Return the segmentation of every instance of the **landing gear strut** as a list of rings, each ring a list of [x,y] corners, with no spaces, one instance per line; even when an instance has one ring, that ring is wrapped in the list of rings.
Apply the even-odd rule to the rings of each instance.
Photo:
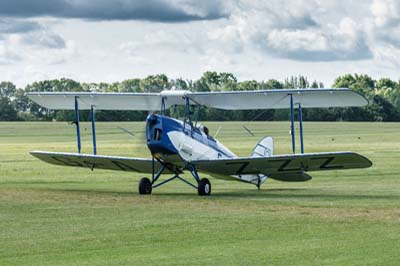
[[[157,184],[155,184],[165,169],[173,171],[169,166],[160,162],[162,165],[156,174],[155,172],[154,165],[154,157],[153,159],[153,172],[151,181],[147,178],[142,178],[139,183],[139,194],[144,195],[152,193],[152,189],[156,188],[173,180],[178,179],[197,190],[199,196],[209,196],[211,193],[211,185],[210,181],[206,178],[200,179],[198,175],[197,171],[194,165],[192,165],[187,168],[191,173],[197,183],[197,186],[179,176],[179,173],[175,173],[175,175],[167,179],[162,181]]]

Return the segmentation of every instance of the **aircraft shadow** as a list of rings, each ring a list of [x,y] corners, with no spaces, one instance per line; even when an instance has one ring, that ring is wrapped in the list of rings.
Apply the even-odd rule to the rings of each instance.
[[[324,200],[329,200],[333,201],[340,200],[385,200],[400,201],[400,195],[368,194],[353,194],[347,193],[339,194],[328,191],[322,192],[316,189],[290,188],[272,188],[274,189],[250,190],[218,191],[213,193],[209,198],[212,199],[237,198],[252,199],[281,199]],[[47,190],[74,193],[101,194],[106,195],[122,196],[126,197],[139,196],[136,191],[122,191],[79,189],[52,188]],[[150,196],[153,198],[169,198],[173,197],[182,198],[199,198],[197,191],[173,192],[156,191]],[[200,197],[204,199],[209,197]]]

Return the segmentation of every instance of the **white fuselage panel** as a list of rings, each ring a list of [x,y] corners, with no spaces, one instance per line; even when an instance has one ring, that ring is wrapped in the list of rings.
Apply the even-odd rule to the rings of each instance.
[[[184,160],[188,162],[200,160],[212,160],[228,158],[233,158],[237,157],[234,153],[217,141],[215,139],[215,148],[204,144],[181,131],[171,131],[167,133],[170,140],[173,145],[178,152],[179,156]],[[255,184],[262,184],[268,178],[263,175],[252,175],[248,174],[246,175],[232,175],[231,177],[244,181],[249,182]]]

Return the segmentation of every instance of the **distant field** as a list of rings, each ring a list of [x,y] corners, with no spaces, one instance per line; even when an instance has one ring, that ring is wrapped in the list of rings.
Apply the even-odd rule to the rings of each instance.
[[[303,183],[284,183],[268,179],[260,191],[248,184],[212,179],[212,197],[198,197],[195,190],[177,181],[155,189],[152,196],[138,196],[137,189],[139,174],[59,167],[43,163],[28,154],[30,150],[76,151],[74,126],[63,123],[7,123],[0,123],[0,265],[400,265],[400,123],[340,123],[304,122],[306,152],[351,150],[362,154],[373,160],[374,166],[369,169],[312,173],[313,180]],[[247,156],[261,137],[268,134],[275,138],[275,153],[290,153],[289,122],[270,122],[244,123],[256,136],[250,136],[241,126],[241,122],[206,122],[212,135],[222,125],[218,139],[238,155]],[[150,157],[144,142],[144,123],[97,123],[98,154]],[[82,123],[83,152],[92,153],[90,125]],[[118,125],[135,133],[134,138],[120,130]]]

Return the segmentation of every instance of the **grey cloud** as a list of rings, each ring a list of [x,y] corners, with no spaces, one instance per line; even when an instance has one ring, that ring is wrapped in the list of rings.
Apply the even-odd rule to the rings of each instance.
[[[348,61],[369,59],[373,57],[373,54],[368,46],[365,34],[361,32],[356,32],[351,35],[344,34],[339,30],[335,32],[331,28],[331,32],[327,33],[320,29],[298,31],[293,31],[287,30],[279,31],[275,31],[264,40],[261,43],[261,48],[266,52],[276,57],[290,59],[300,61]]]
[[[114,1],[102,0],[55,0],[51,1],[43,0],[16,0],[12,1],[0,1],[0,16],[25,17],[29,17],[46,16],[68,18],[76,18],[94,20],[141,20],[161,22],[181,22],[199,20],[209,20],[222,18],[228,16],[220,1],[216,1],[214,6],[210,5],[198,5],[196,1],[181,1],[149,0],[145,1],[137,0],[118,0]]]
[[[395,47],[400,48],[400,36],[396,33],[400,32],[400,26],[396,29],[397,28],[392,29],[378,30],[375,32],[375,36],[379,42],[380,41],[383,42],[387,44],[392,45]]]
[[[270,27],[281,29],[285,28],[290,29],[305,29],[309,27],[315,27],[319,25],[315,20],[310,14],[305,14],[294,16],[290,14],[286,13],[280,13],[276,12],[273,10],[269,9],[266,13],[269,15],[264,19],[266,19],[271,23]]]
[[[223,41],[229,46],[239,46],[254,48],[263,53],[274,57],[308,62],[351,61],[369,59],[373,58],[369,37],[362,22],[347,16],[336,16],[332,19],[326,19],[326,11],[331,9],[322,2],[316,1],[297,1],[297,5],[290,1],[263,1],[243,0],[245,8],[237,9],[228,21],[232,23],[221,30],[217,30],[213,39]]]
[[[300,50],[302,49],[294,50],[283,50],[271,49],[269,52],[276,57],[290,59],[298,61],[313,62],[343,61],[362,60],[369,59],[373,57],[373,55],[369,48],[366,46],[358,50],[353,51],[349,52],[350,51],[336,50]]]
[[[7,40],[7,35],[12,34],[17,34],[21,36],[19,43],[26,45],[35,46],[53,49],[63,49],[66,45],[64,39],[59,35],[55,33],[43,25],[36,22],[22,19],[15,19],[5,18],[0,20],[0,40]]]
[[[9,50],[6,46],[0,44],[0,65],[6,65],[11,64],[18,61],[22,60],[22,59],[19,55],[14,52]]]
[[[36,22],[26,21],[17,20],[13,19],[0,19],[0,34],[1,34],[24,33],[33,31],[38,30],[42,28],[40,24]]]
[[[400,4],[398,1],[384,0],[376,0],[372,3],[370,8],[374,19],[374,26],[372,30],[372,34],[377,41],[394,46],[395,47],[400,48],[400,39],[399,35],[400,31],[400,19],[398,15],[400,12]]]
[[[53,32],[45,30],[41,30],[41,31],[31,33],[23,35],[21,42],[26,45],[42,47],[53,49],[62,49],[66,47],[65,40],[59,35]]]
[[[281,25],[284,26],[287,28],[293,28],[304,29],[310,27],[314,27],[318,26],[318,24],[308,13],[307,15],[300,17],[291,17],[291,20],[285,25]]]

